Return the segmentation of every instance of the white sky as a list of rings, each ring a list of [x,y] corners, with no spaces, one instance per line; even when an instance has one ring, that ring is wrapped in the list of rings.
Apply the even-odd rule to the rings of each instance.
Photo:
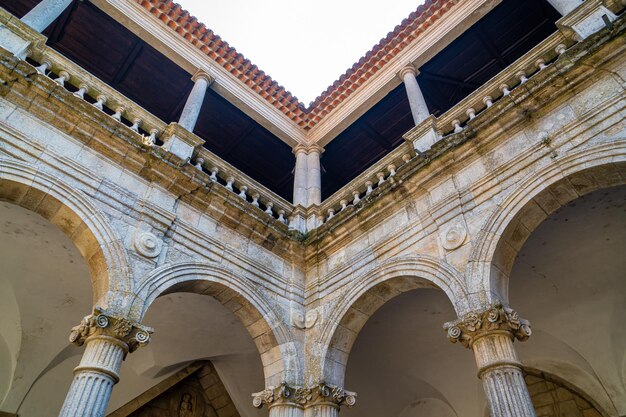
[[[249,0],[178,0],[179,4],[206,25],[297,97],[306,105],[310,103],[382,38],[421,4],[424,0],[390,0],[384,2],[369,0],[318,0],[314,1],[280,0],[253,1]]]

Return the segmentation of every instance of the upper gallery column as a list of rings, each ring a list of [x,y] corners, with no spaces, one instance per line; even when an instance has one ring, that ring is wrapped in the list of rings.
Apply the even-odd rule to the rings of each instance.
[[[307,150],[305,145],[298,145],[292,150],[296,157],[296,160],[294,174],[294,179],[293,202],[294,206],[299,205],[306,207],[307,205],[307,177],[308,173],[307,164]]]
[[[530,324],[527,320],[521,319],[515,311],[500,304],[496,304],[481,312],[468,313],[462,319],[444,324],[449,339],[453,342],[461,342],[464,346],[473,350],[478,368],[478,376],[482,381],[490,412],[491,417],[536,417],[535,411],[525,382],[521,364],[513,344],[514,339],[522,341],[527,340],[531,333]]]
[[[133,323],[123,318],[117,318],[95,311],[92,315],[86,316],[79,325],[73,328],[70,335],[70,341],[80,346],[85,345],[85,350],[80,363],[74,370],[74,377],[59,416],[64,417],[104,417],[113,387],[119,380],[119,374],[122,362],[128,353],[149,342],[152,329]]]
[[[547,0],[562,16],[564,16],[583,3],[583,0]]]
[[[188,97],[179,120],[178,124],[191,132],[193,132],[209,85],[213,82],[213,78],[203,70],[198,70],[192,77],[192,81],[194,81],[194,85]]]
[[[411,111],[416,126],[417,125],[427,118],[430,114],[423,95],[416,79],[418,72],[411,64],[402,69],[399,73],[400,78],[403,80],[407,94]]]
[[[39,32],[43,32],[55,19],[59,17],[72,2],[72,0],[43,0],[20,19],[23,22]]]
[[[323,148],[317,145],[313,145],[308,148],[307,159],[307,205],[319,205],[321,202],[321,168],[320,159],[323,152]]]

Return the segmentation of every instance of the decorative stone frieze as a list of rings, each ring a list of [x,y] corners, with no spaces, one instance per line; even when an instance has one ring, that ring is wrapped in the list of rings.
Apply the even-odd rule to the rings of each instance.
[[[283,383],[277,387],[270,387],[260,392],[252,394],[254,407],[261,408],[264,404],[271,408],[276,405],[283,404],[292,404],[297,405],[303,408],[307,408],[319,405],[329,405],[337,407],[344,405],[350,407],[355,406],[357,394],[337,386],[333,386],[322,383],[312,387],[292,387],[285,383]]]
[[[472,312],[467,314],[461,319],[451,322],[445,323],[444,328],[447,332],[448,339],[453,343],[460,342],[467,348],[471,348],[474,342],[485,335],[492,333],[510,333],[511,337],[521,341],[527,340],[530,336],[532,332],[529,320],[521,319],[516,311],[500,304],[496,304],[481,312]]]
[[[116,318],[96,309],[93,314],[84,317],[79,325],[73,327],[70,333],[69,341],[79,346],[85,345],[88,338],[96,336],[105,336],[110,337],[122,342],[128,346],[128,352],[132,352],[139,347],[147,344],[150,340],[150,334],[153,333],[153,329],[130,321],[124,318]]]

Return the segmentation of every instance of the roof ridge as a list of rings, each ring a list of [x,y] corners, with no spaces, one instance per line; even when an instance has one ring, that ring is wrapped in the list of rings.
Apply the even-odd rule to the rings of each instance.
[[[307,107],[292,93],[253,63],[212,30],[177,3],[171,0],[133,0],[173,30],[186,39],[254,91],[304,129],[309,130],[377,72],[420,34],[424,30],[437,20],[459,0],[427,0],[414,11],[367,52],[314,100]]]

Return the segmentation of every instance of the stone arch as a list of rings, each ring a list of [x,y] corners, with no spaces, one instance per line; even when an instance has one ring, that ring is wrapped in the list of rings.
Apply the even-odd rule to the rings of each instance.
[[[242,323],[252,338],[259,352],[265,376],[266,386],[276,386],[285,381],[291,384],[297,384],[301,378],[300,365],[292,335],[283,321],[253,283],[241,277],[233,271],[218,264],[195,262],[186,262],[175,264],[166,264],[153,271],[141,281],[136,291],[137,296],[131,306],[131,317],[140,322],[156,298],[162,295],[178,292],[189,292],[211,296],[234,314]]]
[[[320,341],[322,352],[319,372],[323,381],[330,384],[342,385],[350,351],[360,331],[370,317],[385,303],[401,293],[420,288],[434,288],[442,290],[451,302],[457,314],[461,315],[469,310],[468,297],[463,278],[457,270],[443,261],[433,257],[422,255],[414,255],[395,258],[387,261],[357,278],[352,282],[350,290],[340,298],[339,302],[333,307],[333,311],[325,322]]]
[[[76,246],[87,263],[92,282],[93,303],[108,309],[119,295],[132,292],[131,270],[124,245],[99,209],[81,192],[55,176],[41,170],[37,167],[18,160],[0,158],[0,200],[12,203],[37,213],[63,231]]]
[[[574,153],[564,158],[557,164],[551,164],[544,168],[530,173],[523,179],[517,182],[514,190],[506,196],[482,227],[471,253],[466,274],[468,286],[481,288],[489,302],[503,301],[508,304],[508,279],[517,254],[530,235],[548,216],[575,199],[599,189],[626,184],[626,156],[624,140],[617,140],[611,143]]]

